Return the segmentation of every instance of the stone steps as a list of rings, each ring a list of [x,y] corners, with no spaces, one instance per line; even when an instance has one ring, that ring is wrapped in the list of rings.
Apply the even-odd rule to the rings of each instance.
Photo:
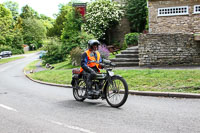
[[[138,50],[124,50],[120,52],[122,53],[120,54],[138,54]]]
[[[139,57],[138,54],[118,54],[117,53],[116,58],[138,58]]]
[[[109,59],[114,63],[115,63],[117,67],[125,67],[138,66],[139,64],[139,59],[138,46],[134,46],[134,47],[127,48],[126,50],[121,51],[121,54],[117,54],[116,56],[117,57],[113,59]]]
[[[139,62],[115,62],[116,66],[119,67],[125,67],[138,66],[139,64]]]
[[[138,58],[113,58],[115,59],[109,59],[113,62],[139,62]]]

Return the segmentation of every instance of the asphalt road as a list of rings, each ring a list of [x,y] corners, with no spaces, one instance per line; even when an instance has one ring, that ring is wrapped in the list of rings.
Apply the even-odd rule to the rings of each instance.
[[[184,99],[172,98],[152,97],[134,96],[130,95],[125,105],[118,109],[110,107],[105,101],[99,100],[87,100],[84,102],[78,102],[74,100],[71,89],[69,88],[57,87],[39,84],[31,81],[24,76],[23,69],[28,63],[36,59],[39,56],[32,54],[23,59],[1,65],[0,66],[0,133],[196,133],[200,132],[200,99]]]

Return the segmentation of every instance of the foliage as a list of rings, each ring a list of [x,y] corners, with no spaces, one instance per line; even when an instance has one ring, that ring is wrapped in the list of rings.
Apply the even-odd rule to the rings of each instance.
[[[108,59],[108,58],[110,54],[109,50],[106,48],[106,45],[101,45],[98,47],[98,51],[99,51],[102,58],[107,59]]]
[[[48,17],[43,14],[40,14],[40,19],[43,24],[45,26],[47,33],[52,27],[53,29],[53,25],[54,21],[52,18]]]
[[[12,49],[10,46],[6,45],[0,45],[0,52],[3,51],[11,51]]]
[[[57,37],[61,37],[62,31],[64,27],[64,23],[66,20],[65,16],[68,12],[68,7],[70,6],[65,5],[67,6],[63,5],[60,5],[60,9],[58,10],[60,10],[58,14],[55,16],[57,16],[52,28],[49,29],[47,35],[47,36],[51,37],[55,36]]]
[[[66,41],[71,39],[73,37],[78,35],[81,30],[82,18],[79,12],[76,11],[75,8],[74,8],[71,6],[66,5],[68,6],[66,6],[67,14],[66,13],[65,18],[64,27],[62,31],[62,35],[61,37],[62,41]]]
[[[125,43],[129,46],[130,45],[137,46],[138,45],[138,41],[139,33],[130,33],[125,35],[124,43]]]
[[[24,5],[26,6],[22,7],[22,14],[21,12],[20,16],[22,19],[26,19],[30,18],[35,19],[33,18],[38,19],[39,18],[39,14],[29,6],[28,5]]]
[[[41,58],[45,61],[42,63],[47,64],[45,63],[53,64],[51,63],[56,63],[64,61],[64,60],[66,56],[65,53],[64,55],[61,47],[61,43],[57,40],[53,39],[51,40],[45,44],[43,49],[48,52]]]
[[[0,5],[0,48],[6,49],[11,51],[15,53],[21,53],[22,47],[21,45],[23,41],[21,38],[22,37],[19,30],[16,28],[17,29],[13,29],[13,25],[12,22],[13,20],[12,15],[9,9],[6,9],[1,3]],[[17,52],[14,51],[19,51]]]
[[[29,44],[30,47],[30,44],[35,44],[36,49],[37,48],[41,47],[42,40],[46,38],[46,30],[44,26],[40,20],[36,19],[28,18],[29,19],[24,19],[23,22],[22,26],[23,28],[23,33],[22,31],[23,37],[23,39],[25,44]]]
[[[133,32],[142,32],[145,28],[145,27],[147,24],[148,9],[147,8],[147,0],[126,0],[126,15],[128,18],[130,22],[131,26],[132,33]]]
[[[75,47],[77,48],[72,49],[70,53],[72,65],[75,66],[80,66],[81,64],[81,59],[82,51],[79,47]]]
[[[13,19],[16,20],[18,16],[19,12],[18,14],[19,6],[20,5],[16,2],[11,1],[7,1],[3,3],[5,7],[9,9],[12,13]]]
[[[95,39],[93,35],[89,34],[88,34],[86,32],[82,32],[78,33],[78,35],[74,36],[73,36],[69,39],[64,42],[63,41],[62,48],[63,49],[65,54],[69,54],[72,49],[76,47],[79,47],[84,50],[85,49],[87,48],[88,41],[92,39]]]
[[[6,9],[1,3],[0,6],[0,44],[4,44],[5,46],[7,39],[8,37],[9,39],[9,35],[8,35],[11,29],[12,23],[12,15],[9,9]]]
[[[87,10],[87,15],[86,13],[85,17],[86,21],[84,26],[83,24],[83,29],[89,33],[93,34],[96,38],[101,40],[105,40],[106,32],[109,28],[118,23],[122,17],[124,13],[123,14],[123,10],[120,9],[120,5],[115,2],[111,2],[110,0],[98,0],[88,5]]]

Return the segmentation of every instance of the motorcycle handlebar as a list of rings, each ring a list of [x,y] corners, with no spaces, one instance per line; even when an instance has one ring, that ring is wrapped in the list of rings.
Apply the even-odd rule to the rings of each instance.
[[[103,59],[103,63],[99,64],[105,67],[106,66],[110,67],[109,66],[115,67],[117,65],[113,63],[109,60]]]

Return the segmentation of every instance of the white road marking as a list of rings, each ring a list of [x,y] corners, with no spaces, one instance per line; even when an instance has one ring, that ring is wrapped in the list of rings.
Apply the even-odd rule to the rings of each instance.
[[[80,131],[86,133],[96,133],[89,130],[85,129],[75,126],[68,125],[63,123],[50,120],[50,122],[58,125],[66,127],[72,129]]]
[[[16,109],[12,108],[2,104],[0,104],[0,108],[1,107],[8,110],[18,112]]]

